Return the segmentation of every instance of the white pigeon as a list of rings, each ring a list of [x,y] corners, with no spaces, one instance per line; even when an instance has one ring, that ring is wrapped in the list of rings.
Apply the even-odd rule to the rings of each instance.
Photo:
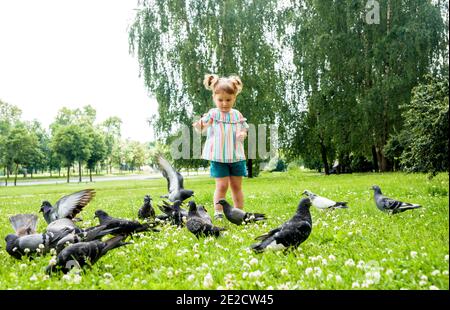
[[[348,208],[347,203],[348,202],[337,202],[324,197],[319,196],[315,194],[308,190],[304,190],[303,194],[308,196],[313,206],[319,209],[325,209],[344,208]]]

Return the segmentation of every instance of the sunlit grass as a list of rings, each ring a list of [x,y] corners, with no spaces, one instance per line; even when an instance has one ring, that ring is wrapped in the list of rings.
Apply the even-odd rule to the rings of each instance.
[[[164,226],[161,232],[140,234],[133,239],[133,244],[112,251],[84,273],[49,278],[44,272],[51,256],[38,257],[33,260],[15,260],[6,253],[4,240],[0,249],[0,289],[422,289],[449,289],[448,266],[449,243],[448,174],[442,174],[430,181],[426,175],[397,173],[336,175],[328,176],[295,170],[284,173],[264,173],[258,178],[244,180],[245,210],[266,213],[270,218],[264,223],[238,227],[226,221],[214,222],[229,229],[219,238],[196,239],[186,228]],[[2,238],[13,231],[7,216],[19,213],[38,213],[41,201],[45,199],[53,203],[63,195],[85,188],[96,188],[97,195],[81,214],[83,227],[98,224],[93,218],[95,209],[102,209],[114,216],[135,219],[145,194],[151,194],[154,205],[162,200],[158,197],[168,189],[163,178],[156,180],[130,181],[117,181],[81,184],[44,185],[24,187],[0,187],[0,231]],[[255,237],[277,226],[292,216],[305,188],[334,200],[348,201],[349,209],[341,209],[329,212],[312,209],[313,227],[311,236],[297,250],[286,253],[272,252],[254,255],[249,249]],[[380,212],[375,206],[370,188],[373,184],[379,185],[385,195],[407,201],[422,204],[423,208],[392,216]],[[185,186],[195,191],[195,201],[206,206],[212,216],[213,179],[202,176],[185,179]],[[40,214],[39,229],[45,229],[45,222]]]

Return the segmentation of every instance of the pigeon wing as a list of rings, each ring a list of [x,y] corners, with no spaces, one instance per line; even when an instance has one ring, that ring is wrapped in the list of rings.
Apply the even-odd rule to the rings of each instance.
[[[387,197],[383,197],[381,200],[383,207],[384,208],[388,210],[394,210],[400,207],[403,203],[403,202],[393,199]]]
[[[95,191],[92,189],[88,189],[79,191],[63,197],[56,202],[53,213],[54,211],[59,219],[63,218],[67,218],[71,219],[75,217],[91,200],[95,195]]]
[[[336,202],[324,197],[318,196],[314,199],[312,200],[312,204],[319,208],[323,209],[325,208],[329,208],[336,205]]]
[[[283,244],[285,246],[296,246],[298,245],[307,239],[311,231],[311,224],[305,220],[300,222],[287,222],[282,228],[279,232],[274,235],[274,239],[279,243]]]
[[[168,183],[168,187],[169,193],[176,192],[180,189],[180,186],[178,177],[177,173],[167,160],[166,161],[163,157],[159,157],[158,160],[159,166],[162,172],[163,176],[167,179]]]

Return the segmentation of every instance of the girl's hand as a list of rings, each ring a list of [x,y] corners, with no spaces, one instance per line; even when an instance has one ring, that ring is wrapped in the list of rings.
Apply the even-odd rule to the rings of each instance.
[[[247,137],[247,133],[246,131],[242,131],[238,133],[237,138],[240,142],[243,142],[246,138]]]

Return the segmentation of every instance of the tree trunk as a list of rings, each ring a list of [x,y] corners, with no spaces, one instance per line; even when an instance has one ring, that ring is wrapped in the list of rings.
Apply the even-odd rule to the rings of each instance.
[[[59,167],[58,170],[58,176],[61,177],[61,167]]]
[[[82,182],[82,174],[81,161],[78,162],[79,177],[79,182]]]
[[[92,182],[92,169],[89,169],[89,172],[90,182]]]
[[[323,162],[325,175],[329,175],[329,164],[327,159],[326,150],[326,146],[324,144],[322,139],[320,139],[321,153],[322,160]]]
[[[252,166],[253,162],[252,164],[252,159],[248,159],[247,162],[248,178],[253,178],[253,171]]]
[[[16,186],[17,181],[18,167],[20,165],[16,164],[15,175],[14,182],[14,186]]]
[[[71,182],[70,181],[70,164],[67,168],[67,183]]]
[[[5,186],[8,186],[8,180],[7,169],[6,166],[4,170],[5,180]]]
[[[375,172],[379,172],[379,168],[378,163],[377,153],[375,145],[372,145],[372,161],[373,167]]]

